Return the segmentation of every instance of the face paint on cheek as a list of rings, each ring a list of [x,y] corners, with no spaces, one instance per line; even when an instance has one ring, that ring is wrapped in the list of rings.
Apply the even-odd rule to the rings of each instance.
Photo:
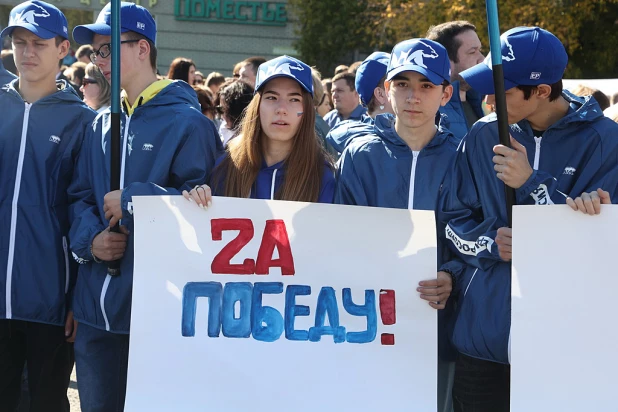
[[[297,117],[301,117],[303,114],[303,112],[297,112]]]

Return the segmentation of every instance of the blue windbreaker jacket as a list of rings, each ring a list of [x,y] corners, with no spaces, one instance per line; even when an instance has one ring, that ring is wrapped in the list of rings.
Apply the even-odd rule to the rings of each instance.
[[[146,195],[179,194],[184,190],[205,182],[222,147],[214,124],[201,113],[195,93],[185,82],[175,81],[164,88],[155,96],[144,104],[137,107],[131,116],[123,115],[121,129],[123,139],[121,184],[123,189],[122,195],[123,223],[131,232],[133,225],[131,200],[133,196]],[[74,203],[72,207],[74,218],[71,227],[71,247],[74,257],[80,264],[74,300],[74,315],[77,320],[97,328],[117,333],[129,333],[134,247],[131,234],[120,267],[121,275],[113,277],[107,275],[106,265],[94,262],[90,247],[95,236],[107,227],[103,205],[104,196],[109,192],[110,160],[110,110],[99,114],[89,129],[70,190]]]
[[[268,167],[264,161],[256,180],[251,190],[249,198],[256,199],[272,200],[276,199],[276,195],[285,178],[285,161],[282,161]],[[335,179],[333,169],[329,166],[325,164],[323,172],[319,196],[318,203],[333,203],[335,187]],[[210,181],[211,185],[212,194],[216,196],[224,196],[224,182],[214,182]],[[217,166],[224,160],[227,155],[223,155],[217,161]],[[221,175],[225,175],[224,171]]]
[[[476,358],[508,364],[508,346],[510,335],[511,264],[501,260],[495,242],[496,229],[507,226],[504,185],[495,175],[492,150],[499,140],[495,115],[490,115],[477,122],[460,146],[452,169],[446,176],[440,196],[438,210],[438,234],[454,254],[466,263],[467,267],[457,282],[460,304],[452,339],[459,352]],[[565,204],[567,196],[575,198],[583,193],[601,188],[610,192],[613,204],[618,201],[618,125],[605,117],[594,99],[576,97],[564,91],[562,96],[570,102],[571,108],[568,114],[545,131],[542,138],[534,137],[531,127],[526,120],[510,126],[510,134],[526,148],[529,161],[535,170],[527,182],[516,191],[516,204]]]
[[[342,119],[338,111],[334,109],[325,115],[324,119],[330,128],[334,128],[338,124],[343,121],[348,120],[353,120],[358,121],[362,120],[363,116],[367,114],[367,109],[360,104],[350,113],[348,119]]]
[[[459,93],[459,81],[452,82],[453,88],[453,94],[448,103],[439,110],[442,115],[443,122],[443,126],[449,129],[457,138],[462,139],[469,131],[469,129]],[[473,90],[469,90],[466,94],[466,99],[480,120],[484,115],[482,108],[482,96]]]
[[[17,79],[0,89],[0,107],[2,111],[0,123],[0,225],[4,233],[0,238],[0,318],[30,321],[55,325],[64,325],[77,270],[76,265],[69,257],[68,240],[70,222],[67,192],[85,133],[96,114],[85,105],[65,81],[57,81],[58,91],[31,104],[25,102],[15,88]]]
[[[333,128],[329,132],[326,137],[326,141],[339,153],[343,153],[344,149],[357,137],[372,134],[374,133],[374,119],[367,115],[364,115],[361,120],[347,120],[339,123]]]
[[[9,83],[13,80],[17,78],[18,77],[4,68],[1,59],[0,62],[0,86],[2,86]]]
[[[339,162],[337,187],[335,195],[335,203],[354,205],[424,210],[435,210],[438,191],[445,173],[455,156],[458,140],[447,130],[439,127],[437,133],[425,148],[418,152],[413,152],[409,147],[396,133],[394,127],[395,117],[391,115],[377,115],[373,127],[373,133],[354,139],[344,151]],[[365,131],[370,125],[351,126]]]

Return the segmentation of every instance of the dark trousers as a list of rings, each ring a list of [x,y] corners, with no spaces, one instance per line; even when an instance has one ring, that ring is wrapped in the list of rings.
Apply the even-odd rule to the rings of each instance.
[[[78,387],[82,412],[123,412],[126,392],[129,342],[129,335],[118,334],[112,333],[83,324],[79,324],[77,331],[75,345],[75,356]]]
[[[510,412],[510,366],[503,364],[485,361],[459,354],[456,364],[453,391],[453,406],[455,412]]]
[[[71,373],[73,366],[73,355],[72,344],[67,343],[64,334],[64,327],[26,321],[1,319],[0,324],[0,410],[10,412],[15,411],[20,401],[22,375],[25,365],[27,365],[29,394],[30,398],[30,412],[42,411],[49,412],[69,412],[70,408],[67,393]]]

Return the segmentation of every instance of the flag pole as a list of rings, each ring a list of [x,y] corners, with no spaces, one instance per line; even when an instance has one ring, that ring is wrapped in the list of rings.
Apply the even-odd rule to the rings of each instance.
[[[120,98],[120,48],[121,44],[120,33],[120,10],[121,0],[111,0],[111,96],[111,118],[110,183],[110,191],[120,190],[121,186],[121,121]],[[120,274],[120,260],[108,262],[108,274],[112,276],[116,276]],[[110,230],[114,232],[119,232],[119,223]]]
[[[500,143],[507,147],[511,147],[506,102],[501,50],[500,33],[497,0],[486,0],[486,6],[491,57],[495,96],[495,102]],[[508,227],[512,227],[512,208],[515,202],[515,193],[514,189],[505,184],[505,189]]]

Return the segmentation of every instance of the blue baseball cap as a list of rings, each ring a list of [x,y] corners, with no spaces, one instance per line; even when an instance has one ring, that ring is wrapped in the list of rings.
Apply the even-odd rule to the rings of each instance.
[[[32,0],[20,4],[13,8],[10,13],[9,22],[8,26],[0,33],[0,37],[11,36],[14,28],[23,28],[28,30],[42,39],[49,39],[60,36],[68,40],[68,25],[66,17],[57,7],[42,1]]]
[[[500,37],[501,42],[502,64],[504,75],[505,91],[520,85],[536,86],[542,84],[553,84],[561,80],[568,62],[568,57],[564,46],[556,36],[549,32],[538,27],[517,27],[506,32]],[[493,79],[491,55],[488,55],[484,61],[460,73],[463,78],[473,89],[481,94],[490,95],[495,93]]]
[[[355,80],[355,88],[359,94],[362,102],[365,106],[371,101],[375,88],[379,86],[378,82],[386,75],[390,57],[389,53],[379,52],[374,52],[365,59],[357,69]]]
[[[405,71],[414,71],[426,76],[434,85],[439,85],[446,81],[450,83],[450,63],[446,49],[440,44],[434,41],[422,38],[403,41],[397,44],[392,50],[387,73],[387,80],[391,80],[394,76]]]
[[[142,6],[128,2],[121,2],[121,32],[124,33],[131,31],[143,35],[154,43],[156,42],[156,35],[157,31],[154,19],[148,10]],[[95,23],[77,26],[73,29],[73,37],[76,42],[80,44],[91,44],[95,34],[106,36],[111,36],[111,3],[108,3],[100,12]]]
[[[267,81],[280,77],[287,77],[295,80],[308,92],[313,96],[313,85],[311,68],[303,62],[290,56],[285,55],[270,60],[260,65],[257,72],[255,89],[256,93]]]

